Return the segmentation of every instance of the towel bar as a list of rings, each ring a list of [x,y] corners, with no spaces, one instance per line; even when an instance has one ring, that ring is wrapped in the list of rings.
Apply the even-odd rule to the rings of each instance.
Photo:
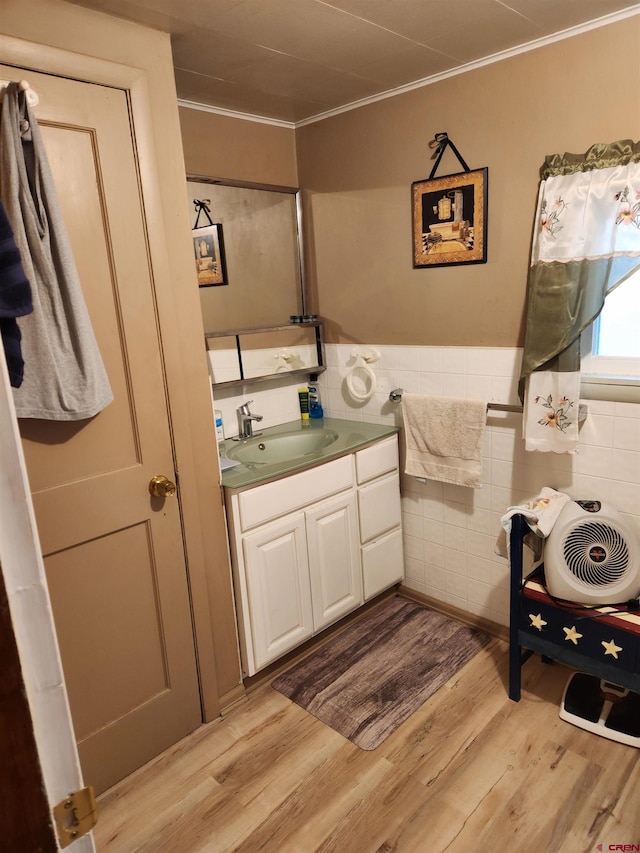
[[[497,403],[487,403],[487,410],[521,413],[523,412],[523,405],[516,405]],[[392,402],[400,402],[402,397],[403,391],[402,387],[392,390],[389,394],[389,400]],[[578,420],[579,423],[586,419],[588,410],[586,405],[580,403],[579,407]]]

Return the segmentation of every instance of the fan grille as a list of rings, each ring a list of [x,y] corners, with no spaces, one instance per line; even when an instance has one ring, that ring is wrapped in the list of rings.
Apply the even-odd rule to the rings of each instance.
[[[604,586],[614,583],[624,576],[629,564],[629,551],[625,539],[615,527],[597,522],[586,522],[578,525],[569,531],[564,541],[564,555],[567,567],[576,579],[589,586]]]

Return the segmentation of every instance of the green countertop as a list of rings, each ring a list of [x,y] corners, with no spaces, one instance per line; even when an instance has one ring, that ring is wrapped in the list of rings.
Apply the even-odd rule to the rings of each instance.
[[[326,447],[297,459],[268,463],[250,463],[237,465],[222,472],[222,485],[229,489],[240,489],[296,472],[352,452],[376,441],[399,432],[399,428],[394,426],[331,418],[298,420],[262,430],[261,434],[266,438],[282,433],[320,429],[328,429],[338,433],[338,439]],[[227,439],[220,445],[221,455],[225,459],[228,450],[238,444],[231,439]]]

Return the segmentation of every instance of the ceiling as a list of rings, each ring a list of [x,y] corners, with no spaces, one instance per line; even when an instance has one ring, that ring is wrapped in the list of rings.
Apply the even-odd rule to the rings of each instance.
[[[570,29],[603,24],[640,11],[640,4],[622,0],[72,0],[72,2],[171,33],[178,99],[275,121],[297,124],[404,87],[419,84],[512,50],[522,49]]]

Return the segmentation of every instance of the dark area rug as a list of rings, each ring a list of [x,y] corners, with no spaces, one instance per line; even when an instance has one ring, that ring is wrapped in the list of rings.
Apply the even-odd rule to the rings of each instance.
[[[271,686],[365,751],[374,749],[486,645],[491,637],[413,601],[395,597],[387,600],[273,681]]]

